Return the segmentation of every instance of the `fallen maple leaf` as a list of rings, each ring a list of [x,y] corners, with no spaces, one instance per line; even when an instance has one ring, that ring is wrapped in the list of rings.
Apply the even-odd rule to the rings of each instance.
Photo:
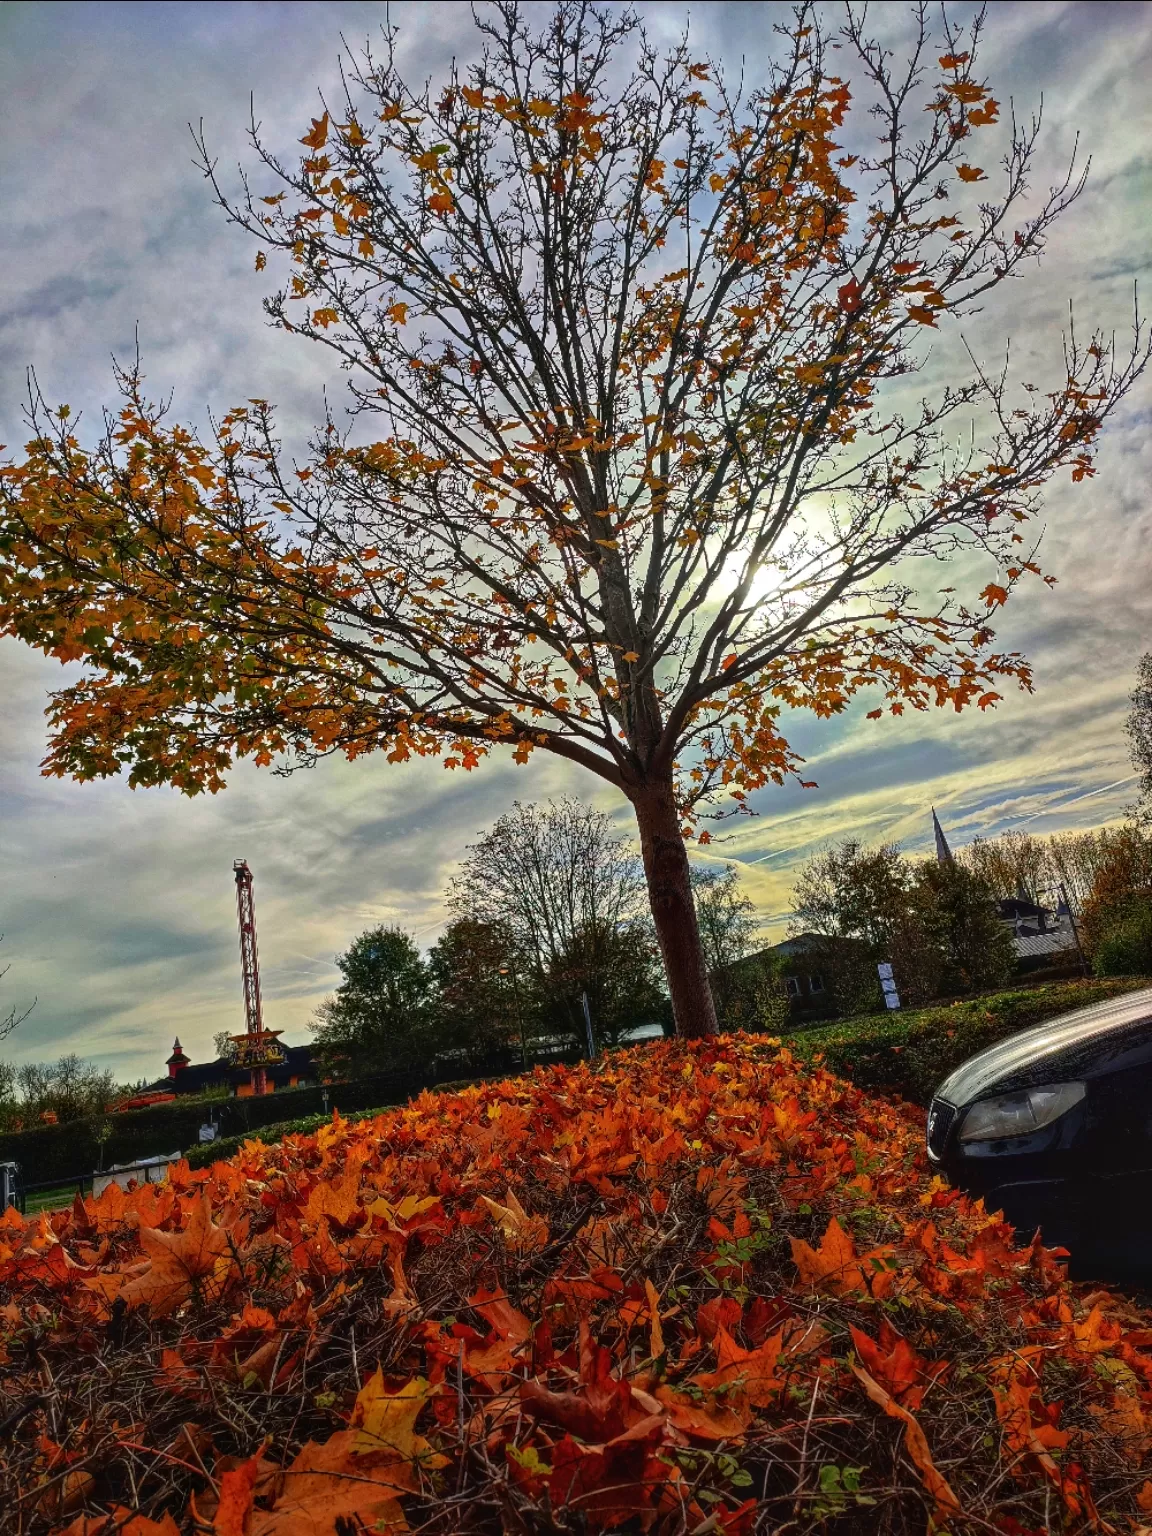
[[[208,1195],[202,1194],[192,1206],[186,1226],[179,1232],[163,1232],[144,1225],[139,1226],[140,1243],[152,1261],[147,1271],[123,1287],[119,1295],[131,1308],[146,1303],[155,1317],[163,1317],[175,1311],[205,1281],[213,1277],[219,1265],[228,1268],[226,1257],[234,1247],[234,1229],[213,1225]]]
[[[943,1364],[933,1364],[917,1354],[908,1342],[884,1319],[881,1323],[879,1344],[875,1342],[860,1330],[852,1325],[849,1330],[855,1347],[866,1370],[890,1392],[894,1398],[911,1411],[920,1409],[927,1383],[940,1379],[947,1367]]]
[[[519,1253],[531,1253],[542,1249],[548,1240],[549,1232],[547,1223],[540,1217],[529,1215],[523,1208],[513,1191],[508,1190],[506,1197],[507,1205],[502,1205],[482,1194],[480,1199],[495,1221],[506,1241]]]
[[[413,1379],[397,1392],[389,1393],[379,1368],[358,1394],[348,1430],[339,1431],[323,1444],[307,1442],[285,1473],[283,1485],[272,1511],[253,1511],[247,1536],[330,1536],[340,1517],[358,1518],[374,1531],[407,1529],[399,1497],[417,1490],[419,1466],[433,1468],[447,1464],[415,1430],[416,1418],[437,1389],[421,1378]]]
[[[443,1458],[434,1457],[428,1442],[415,1432],[415,1422],[422,1408],[439,1389],[423,1378],[415,1378],[394,1394],[387,1390],[382,1372],[379,1368],[358,1394],[350,1423],[351,1430],[355,1431],[354,1452],[359,1457],[387,1458],[406,1467],[406,1478],[410,1478],[415,1462],[421,1458],[435,1460],[442,1465]],[[409,1480],[396,1486],[415,1486]]]
[[[887,1414],[904,1423],[904,1443],[910,1457],[919,1471],[925,1487],[935,1500],[940,1511],[953,1514],[960,1513],[961,1506],[956,1495],[948,1482],[935,1466],[926,1437],[918,1421],[910,1411],[902,1406],[862,1367],[852,1364],[851,1368],[870,1399],[882,1407]]]
[[[214,1536],[246,1536],[257,1474],[259,1457],[253,1456],[239,1467],[223,1473],[220,1480],[220,1497],[213,1524]]]
[[[867,1289],[851,1237],[842,1228],[836,1218],[832,1217],[817,1249],[813,1249],[805,1240],[791,1238],[792,1255],[802,1282],[811,1287],[832,1290],[835,1294],[864,1293]]]

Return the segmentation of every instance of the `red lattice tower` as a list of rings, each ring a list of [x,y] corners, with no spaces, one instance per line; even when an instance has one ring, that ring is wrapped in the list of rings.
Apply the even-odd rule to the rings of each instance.
[[[281,1032],[265,1030],[263,1022],[253,890],[253,876],[245,860],[236,860],[233,865],[236,884],[246,1025],[246,1033],[232,1037],[236,1050],[236,1065],[250,1069],[252,1094],[261,1095],[268,1091],[267,1068],[284,1060],[284,1050],[277,1039]]]

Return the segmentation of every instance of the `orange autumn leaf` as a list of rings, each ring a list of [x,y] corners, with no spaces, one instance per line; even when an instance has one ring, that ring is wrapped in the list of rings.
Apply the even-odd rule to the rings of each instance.
[[[80,1330],[55,1341],[43,1305],[79,1323],[113,1367],[139,1349],[146,1318],[134,1317],[119,1355],[107,1300],[153,1273],[149,1222],[172,1242],[218,1224],[235,1246],[198,1283],[198,1294],[225,1305],[166,1313],[153,1335],[161,1345],[135,1376],[149,1404],[164,1404],[163,1434],[122,1426],[99,1473],[63,1461],[82,1424],[36,1448],[62,1493],[41,1507],[47,1524],[72,1520],[71,1536],[114,1536],[136,1511],[97,1512],[103,1481],[126,1463],[171,1466],[197,1502],[170,1506],[174,1536],[331,1536],[337,1524],[387,1535],[482,1498],[509,1477],[519,1498],[574,1500],[591,1534],[687,1512],[693,1529],[734,1501],[711,1467],[756,1457],[782,1437],[835,1424],[838,1458],[863,1467],[861,1495],[874,1496],[876,1423],[856,1398],[861,1391],[900,1426],[898,1444],[942,1522],[958,1523],[953,1499],[979,1475],[990,1488],[989,1518],[1039,1495],[1091,1526],[1096,1469],[1129,1467],[1125,1512],[1141,1511],[1142,1459],[1152,1447],[1152,1420],[1141,1398],[1152,1340],[1144,1315],[1104,1292],[1083,1300],[1038,1243],[1016,1249],[1011,1229],[917,1166],[923,1121],[904,1106],[868,1095],[756,1035],[693,1044],[677,1041],[419,1100],[358,1124],[340,1120],[271,1148],[252,1141],[230,1163],[170,1174],[170,1186],[77,1201],[53,1214],[0,1220],[0,1381],[27,1390],[21,1335],[32,1322],[58,1381],[71,1353],[93,1348]],[[818,1240],[778,1248],[745,1300],[717,1286],[715,1245],[748,1241],[751,1192],[771,1186],[781,1240],[805,1203],[829,1213]],[[942,1458],[954,1398],[933,1388],[945,1366],[919,1352],[942,1319],[989,1385],[1000,1430]],[[254,1426],[248,1461],[221,1454],[231,1433],[216,1404],[300,1398],[312,1424],[325,1411],[333,1422],[304,1443]],[[899,1244],[857,1253],[845,1217],[863,1195],[903,1225]],[[1038,1365],[1057,1358],[1078,1399],[1068,1431],[1041,1392]],[[323,1390],[330,1369],[348,1371],[354,1342],[363,1383],[353,1403]],[[560,1234],[532,1254],[516,1254],[515,1234],[535,1216]],[[873,1305],[881,1292],[906,1302],[907,1338]],[[750,1536],[751,1511],[723,1522]],[[370,1306],[382,1327],[372,1337],[361,1322]],[[859,1529],[872,1530],[871,1505],[860,1505]],[[464,1270],[450,1268],[451,1251],[472,1256]],[[171,1434],[171,1405],[188,1421]],[[691,1481],[681,1463],[701,1456]],[[681,1236],[685,1209],[699,1221]]]
[[[317,1223],[323,1216],[340,1225],[346,1225],[360,1208],[359,1198],[360,1176],[358,1172],[352,1171],[340,1178],[326,1177],[318,1179],[304,1204],[302,1215],[308,1222]]]
[[[783,1345],[783,1334],[776,1332],[756,1349],[747,1350],[737,1344],[722,1323],[717,1330],[715,1344],[717,1367],[713,1373],[695,1377],[694,1382],[706,1391],[723,1389],[726,1394],[743,1396],[754,1407],[765,1407],[778,1393],[782,1384],[777,1367]]]
[[[853,1325],[848,1331],[865,1370],[911,1412],[920,1408],[927,1385],[940,1379],[947,1369],[944,1363],[933,1364],[919,1355],[901,1335],[900,1336],[885,1319],[881,1321],[879,1344]]]
[[[480,1197],[505,1239],[517,1252],[530,1253],[542,1248],[547,1242],[549,1233],[547,1222],[526,1212],[513,1191],[508,1189],[504,1205],[484,1195]]]
[[[926,1489],[936,1502],[938,1510],[945,1514],[959,1514],[961,1510],[960,1502],[947,1480],[939,1471],[934,1462],[925,1435],[918,1421],[910,1411],[902,1406],[863,1368],[853,1364],[851,1369],[872,1401],[883,1408],[886,1414],[899,1420],[904,1426],[904,1446],[919,1471]]]
[[[373,1530],[406,1529],[400,1498],[419,1489],[421,1466],[433,1470],[445,1462],[415,1430],[416,1420],[436,1389],[423,1379],[415,1379],[396,1392],[389,1392],[379,1368],[358,1394],[348,1429],[337,1432],[321,1445],[311,1441],[302,1448],[286,1472],[272,1511],[255,1511],[251,1517],[247,1536],[328,1536],[340,1519],[360,1519]]]
[[[329,127],[329,115],[326,111],[320,119],[313,118],[310,132],[302,137],[299,142],[310,149],[319,150],[325,146],[327,139]]]
[[[220,1497],[213,1523],[213,1536],[247,1536],[249,1518],[251,1514],[259,1457],[251,1457],[238,1468],[225,1471],[220,1478]]]
[[[805,1240],[790,1238],[793,1259],[803,1283],[812,1287],[829,1289],[836,1294],[865,1292],[866,1286],[851,1237],[845,1232],[836,1218],[832,1216],[817,1249],[813,1249]]]
[[[139,1228],[140,1243],[150,1261],[147,1271],[124,1286],[119,1295],[130,1307],[147,1304],[153,1315],[158,1317],[170,1314],[215,1276],[219,1267],[227,1268],[234,1242],[233,1231],[212,1224],[209,1197],[202,1193],[192,1204],[186,1226],[178,1232],[166,1232],[144,1225]]]

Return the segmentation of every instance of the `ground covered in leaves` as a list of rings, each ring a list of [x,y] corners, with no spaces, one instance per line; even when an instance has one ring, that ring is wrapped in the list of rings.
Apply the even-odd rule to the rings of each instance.
[[[106,1194],[46,1217],[0,1217],[0,1497],[4,1529],[25,1536],[348,1536],[365,1531],[902,1532],[1136,1530],[1152,1501],[1152,1320],[1115,1295],[1068,1284],[1057,1259],[935,1181],[922,1155],[922,1113],[866,1094],[760,1038],[735,1037],[689,1044],[668,1041],[596,1062],[420,1100],[368,1122],[342,1121],[193,1173],[180,1166],[167,1185]]]

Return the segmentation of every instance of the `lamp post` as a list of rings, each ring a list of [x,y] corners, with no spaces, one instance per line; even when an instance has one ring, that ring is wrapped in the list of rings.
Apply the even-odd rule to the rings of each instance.
[[[515,1004],[515,1013],[518,1030],[521,1052],[522,1068],[526,1073],[528,1066],[525,1035],[524,1031],[523,1014],[521,1006],[517,976],[513,968],[506,964],[499,967],[498,973],[502,979],[511,981]]]

